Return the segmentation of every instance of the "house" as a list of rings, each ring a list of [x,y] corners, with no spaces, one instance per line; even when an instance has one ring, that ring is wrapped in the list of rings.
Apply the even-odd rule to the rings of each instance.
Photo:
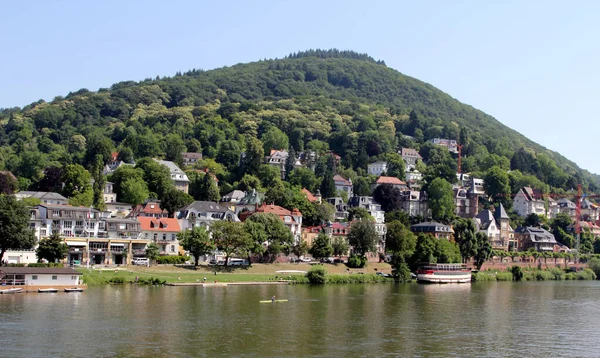
[[[590,222],[580,221],[580,227],[583,231],[587,230],[595,237],[600,237],[600,227],[598,222]]]
[[[597,221],[599,218],[599,213],[600,207],[586,198],[584,198],[581,202],[581,215],[582,217],[586,217],[588,221]]]
[[[143,204],[139,204],[134,207],[129,214],[128,217],[136,218],[137,217],[153,217],[157,218],[168,217],[168,212],[160,208],[160,201],[154,200],[148,200]]]
[[[416,165],[418,161],[422,161],[422,157],[418,152],[418,151],[412,148],[402,148],[400,152],[399,153],[406,164],[406,171],[410,171],[411,169],[415,169]]]
[[[442,146],[448,149],[449,152],[457,154],[458,152],[458,144],[455,140],[440,138],[434,138],[427,141],[436,145]]]
[[[576,217],[577,205],[571,201],[565,198],[562,198],[557,201],[558,209],[559,213],[566,214],[573,219]]]
[[[422,191],[409,190],[402,192],[401,203],[401,209],[413,217],[418,216],[425,218],[431,217],[431,213],[429,208],[427,199],[426,192]]]
[[[0,284],[5,288],[11,288],[8,286],[20,287],[27,291],[34,291],[40,288],[57,288],[66,287],[71,288],[83,285],[81,273],[71,268],[55,268],[33,267],[0,267]]]
[[[314,239],[322,232],[322,227],[320,226],[312,226],[308,227],[302,228],[301,233],[301,242],[305,242],[309,247],[311,247]]]
[[[207,228],[214,222],[224,220],[238,222],[240,221],[235,212],[226,207],[215,202],[205,201],[195,201],[179,209],[175,212],[175,216],[177,219],[182,230],[190,229],[201,226]]]
[[[333,178],[335,184],[336,190],[338,193],[342,192],[346,193],[348,198],[351,198],[353,195],[353,185],[351,179],[346,179],[341,176],[342,175],[336,174]]]
[[[315,202],[320,203],[320,194],[319,192],[319,197],[317,197],[314,195],[308,190],[304,188],[301,191],[307,198],[310,202]]]
[[[111,174],[119,168],[119,167],[127,165],[133,166],[135,164],[125,163],[126,162],[120,160],[116,160],[116,161],[106,164],[103,170],[103,175],[107,175]]]
[[[114,202],[106,203],[106,211],[110,212],[110,217],[127,217],[131,212],[133,208],[133,205],[128,203],[124,203],[118,202]]]
[[[411,171],[407,171],[405,174],[405,179],[408,186],[411,190],[416,190],[420,188],[421,187],[422,175],[418,170],[415,169]]]
[[[368,164],[368,174],[379,176],[387,172],[388,166],[387,162],[381,161],[380,161]]]
[[[35,236],[39,239],[51,236],[55,232],[64,237],[95,237],[98,235],[99,223],[101,218],[98,210],[86,207],[79,207],[68,205],[60,205],[40,204],[30,209],[30,218],[29,216],[30,227],[34,230]]]
[[[25,198],[34,198],[39,199],[42,204],[59,205],[68,205],[69,201],[67,198],[58,193],[52,192],[30,191],[21,191],[14,194],[17,200],[21,200]]]
[[[185,193],[188,193],[190,180],[188,179],[187,174],[180,169],[176,164],[171,161],[162,160],[154,159],[158,163],[165,166],[169,169],[172,181],[174,182],[175,188]]]
[[[516,242],[514,238],[514,231],[510,225],[510,219],[501,203],[495,210],[494,214],[489,210],[482,211],[476,216],[475,220],[478,231],[486,234],[491,244],[493,249],[507,251],[512,251],[516,250]]]
[[[254,210],[263,203],[266,194],[258,192],[254,189],[252,191],[247,193],[235,206],[235,213],[238,214],[243,211],[252,211]]]
[[[553,234],[544,229],[535,227],[522,227],[522,226],[515,229],[515,238],[517,242],[517,247],[519,251],[526,251],[532,248],[539,252],[553,252],[554,248],[557,243]]]
[[[202,153],[192,152],[184,152],[180,155],[182,155],[182,160],[184,165],[187,166],[191,166],[202,160]]]
[[[476,217],[479,211],[479,198],[482,194],[475,185],[472,184],[467,187],[457,186],[453,186],[454,199],[455,205],[455,214],[460,217],[465,218],[472,218]]]
[[[448,240],[452,240],[454,231],[450,226],[443,224],[435,222],[422,222],[424,223],[416,224],[411,226],[411,231],[416,234],[423,233],[431,235],[438,239],[443,238]]]
[[[394,187],[398,188],[399,190],[404,191],[408,190],[408,188],[407,184],[399,179],[394,177],[384,176],[380,176],[376,181],[375,183],[371,185],[371,190],[374,191],[379,185],[386,184],[390,184]]]
[[[179,223],[176,218],[167,218],[139,217],[136,219],[140,222],[143,239],[151,241],[157,244],[160,249],[160,255],[178,255],[180,252],[180,248],[177,234],[181,231]]]
[[[384,225],[377,230],[381,234],[385,234],[385,213],[382,209],[380,204],[376,202],[372,196],[353,196],[349,201],[349,207],[358,207],[366,209],[369,213],[374,219],[376,224],[376,230],[378,225]]]
[[[239,214],[239,218],[244,221],[251,216],[257,213],[269,213],[277,215],[290,230],[294,238],[296,244],[301,238],[302,219],[302,215],[299,210],[295,208],[291,211],[279,206],[275,205],[268,205],[264,203],[256,208],[254,212],[245,211]]]
[[[530,187],[522,187],[519,191],[515,196],[513,200],[513,208],[514,212],[523,217],[527,216],[533,213],[540,215],[545,215],[547,214],[545,205],[545,201],[541,190],[537,189],[533,189]]]
[[[334,197],[330,198],[326,198],[325,201],[334,206],[335,210],[334,216],[334,220],[339,221],[347,220],[348,218],[348,205],[343,201],[345,200],[341,197]]]
[[[266,163],[276,167],[280,170],[281,178],[284,179],[286,174],[286,163],[288,159],[289,155],[288,150],[271,150],[270,154],[266,158]],[[303,166],[303,165],[299,158],[295,158],[294,168],[298,168]]]
[[[114,183],[106,181],[104,185],[103,192],[103,198],[105,203],[109,203],[116,202],[117,197],[116,193],[113,192],[114,184]],[[95,180],[94,179],[90,179],[90,183],[93,187]]]
[[[246,195],[247,194],[243,191],[239,190],[233,190],[225,195],[221,198],[221,202],[235,204],[240,202]]]

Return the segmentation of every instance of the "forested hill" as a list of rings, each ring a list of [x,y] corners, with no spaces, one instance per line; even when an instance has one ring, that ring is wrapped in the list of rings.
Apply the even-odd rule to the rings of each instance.
[[[48,103],[40,101],[22,108],[0,110],[0,170],[9,170],[20,177],[20,187],[33,186],[41,179],[45,167],[75,162],[87,165],[100,148],[131,152],[135,159],[148,156],[175,159],[177,151],[199,151],[223,166],[222,180],[231,184],[240,178],[234,169],[238,162],[232,155],[245,151],[247,136],[261,138],[266,149],[290,145],[297,153],[308,148],[321,152],[331,150],[342,156],[344,167],[353,169],[360,174],[368,162],[395,152],[402,146],[421,148],[426,140],[439,137],[459,140],[464,146],[463,172],[483,172],[494,166],[512,170],[523,183],[535,185],[534,175],[552,188],[571,189],[581,182],[589,191],[598,191],[598,179],[557,153],[549,151],[484,113],[460,102],[429,84],[404,75],[367,55],[349,51],[311,50],[288,55],[285,59],[266,60],[207,71],[193,70],[170,77],[116,83],[110,88],[92,92],[82,89]]]

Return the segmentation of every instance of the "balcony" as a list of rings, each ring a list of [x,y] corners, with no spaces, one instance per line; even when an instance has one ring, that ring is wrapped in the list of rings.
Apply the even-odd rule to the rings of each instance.
[[[86,251],[85,247],[76,248],[72,247],[70,247],[68,251],[69,254],[73,254],[86,253]]]
[[[142,256],[146,254],[145,249],[133,249],[132,252],[134,256]]]

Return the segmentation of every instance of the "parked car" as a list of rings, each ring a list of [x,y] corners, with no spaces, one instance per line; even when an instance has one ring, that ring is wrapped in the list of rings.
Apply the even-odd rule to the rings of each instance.
[[[229,264],[232,266],[246,266],[249,264],[247,260],[243,259],[231,258],[233,259],[229,259]]]
[[[390,274],[378,271],[377,273],[376,271],[376,275],[384,277],[392,277],[392,275]]]
[[[132,260],[132,264],[134,265],[145,266],[149,266],[149,259],[147,258],[135,258]]]
[[[333,263],[340,263],[342,264],[346,262],[341,258],[335,258],[333,261]]]
[[[308,257],[301,257],[300,256],[299,261],[304,262],[306,262],[307,263],[312,261],[312,259]]]

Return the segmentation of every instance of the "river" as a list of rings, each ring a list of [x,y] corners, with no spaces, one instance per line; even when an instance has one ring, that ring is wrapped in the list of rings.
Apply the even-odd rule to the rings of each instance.
[[[453,285],[382,284],[313,286],[305,285],[275,286],[183,287],[155,287],[113,286],[93,287],[82,293],[0,295],[0,357],[30,357],[47,356],[70,357],[154,357],[225,356],[248,357],[330,356],[339,357],[378,356],[456,356],[515,357],[600,356],[600,281],[566,281],[562,282],[500,282]],[[273,296],[290,299],[287,303],[258,303]]]

